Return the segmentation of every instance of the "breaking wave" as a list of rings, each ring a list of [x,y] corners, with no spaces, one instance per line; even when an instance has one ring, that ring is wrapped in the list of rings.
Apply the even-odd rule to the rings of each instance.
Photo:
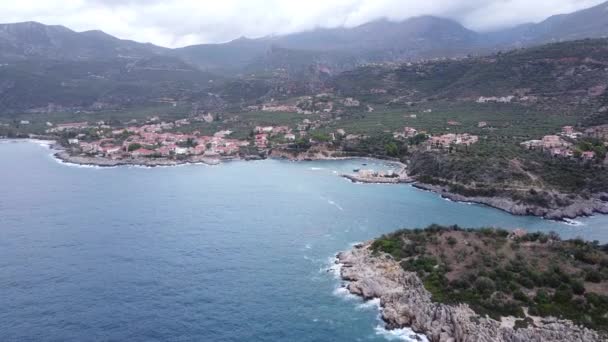
[[[381,324],[375,327],[376,334],[381,336],[390,341],[396,341],[419,342],[428,342],[428,339],[423,335],[417,334],[412,330],[408,328],[389,330],[385,329]]]

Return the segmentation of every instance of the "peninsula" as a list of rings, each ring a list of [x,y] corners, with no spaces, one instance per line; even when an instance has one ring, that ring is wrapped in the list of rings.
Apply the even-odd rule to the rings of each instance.
[[[432,341],[605,341],[608,336],[608,247],[580,240],[561,241],[556,234],[528,233],[518,229],[511,232],[494,228],[468,229],[433,225],[425,229],[402,230],[356,246],[350,251],[339,253],[336,262],[341,265],[341,276],[350,292],[366,299],[380,298],[383,320],[389,329],[408,327],[427,336]]]

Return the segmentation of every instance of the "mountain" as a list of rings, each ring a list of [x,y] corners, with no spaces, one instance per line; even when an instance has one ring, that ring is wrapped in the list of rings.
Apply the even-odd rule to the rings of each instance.
[[[62,26],[52,25],[45,25],[35,22],[22,22],[24,23],[6,24],[0,24],[0,60],[48,59],[77,60],[119,58],[133,58],[148,57],[164,53],[169,50],[150,44],[143,44],[132,41],[119,39],[100,31],[88,31],[79,33]]]
[[[254,39],[240,38],[224,44],[204,44],[175,49],[171,49],[119,39],[99,31],[75,32],[63,26],[49,26],[34,22],[29,22],[0,25],[0,61],[30,59],[34,58],[74,60],[118,58],[139,58],[163,55],[178,58],[202,70],[229,75],[271,72],[279,68],[300,73],[311,65],[322,65],[331,72],[335,73],[368,63],[394,62],[446,57],[463,57],[470,54],[476,55],[485,54],[495,51],[559,41],[608,36],[608,2],[600,5],[573,13],[554,16],[536,24],[527,24],[495,32],[484,33],[472,31],[452,20],[430,16],[413,17],[399,22],[382,19],[351,28],[322,28],[298,33]]]
[[[50,26],[34,22],[0,24],[0,110],[6,112],[121,108],[145,105],[168,98],[187,103],[211,103],[216,107],[218,98],[224,97],[225,104],[234,102],[238,105],[262,96],[270,98],[303,95],[337,84],[344,93],[357,86],[357,77],[370,82],[365,86],[384,82],[382,69],[369,69],[380,74],[374,76],[358,70],[352,84],[344,84],[351,74],[343,72],[371,64],[411,62],[491,54],[502,50],[539,45],[550,42],[608,35],[608,3],[574,13],[555,16],[536,24],[527,24],[498,32],[482,33],[473,31],[452,20],[430,16],[415,17],[399,22],[379,20],[350,28],[323,28],[292,34],[254,39],[240,38],[224,44],[206,44],[170,49],[117,38],[100,31],[76,32],[62,26]],[[511,73],[501,69],[500,74],[507,77],[499,81],[494,74],[485,75],[482,67],[472,68],[469,61],[483,65],[483,58],[432,64],[438,69],[426,70],[424,75],[431,72],[433,81],[423,87],[438,87],[449,81],[453,88],[434,91],[417,90],[420,97],[456,92],[466,86],[470,90],[481,85],[489,87],[480,90],[496,89],[479,76],[484,75],[500,84],[518,72],[529,78],[528,83],[536,81],[534,73],[526,75],[520,68]],[[459,75],[460,69],[468,70],[468,75],[478,75],[478,83],[460,84],[450,77]],[[420,76],[403,69],[405,77],[401,89],[417,86]],[[377,88],[387,86],[380,83]]]
[[[307,59],[318,64],[324,64],[339,71],[366,63],[382,62],[451,56],[463,56],[477,48],[483,47],[483,37],[479,34],[467,29],[458,23],[451,20],[429,16],[412,18],[401,22],[393,22],[383,19],[352,28],[326,28],[281,36],[252,39],[240,39],[224,44],[214,44],[196,45],[176,50],[176,54],[194,64],[204,68],[210,67],[221,68],[225,70],[251,70],[253,65],[267,69],[274,69],[282,65],[293,66],[289,61],[277,61],[277,53],[280,55],[291,50],[290,57],[296,59]]]
[[[531,23],[495,32],[475,32],[452,20],[430,16],[413,17],[399,22],[382,19],[351,28],[319,28],[314,30],[292,34],[254,39],[240,39],[224,44],[213,44],[197,45],[175,50],[176,55],[206,70],[219,70],[237,73],[283,69],[302,71],[302,60],[309,61],[308,65],[322,65],[335,73],[368,63],[394,62],[447,57],[463,57],[469,55],[480,55],[502,50],[543,44],[551,42],[591,38],[599,38],[608,36],[608,2],[594,7],[569,14],[564,14],[551,17],[540,23]],[[281,59],[284,55],[289,55],[289,59]]]
[[[596,6],[569,14],[556,15],[536,24],[526,24],[496,32],[488,34],[489,39],[499,44],[506,46],[522,46],[559,41],[574,40],[588,38],[599,38],[608,37],[608,1]]]

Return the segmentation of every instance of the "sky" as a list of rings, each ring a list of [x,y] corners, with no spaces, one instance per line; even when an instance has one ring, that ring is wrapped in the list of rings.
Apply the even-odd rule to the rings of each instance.
[[[538,22],[554,14],[567,13],[597,5],[606,0],[172,0],[0,0],[0,22],[5,23],[27,21],[36,21],[46,24],[64,25],[77,31],[99,29],[120,38],[153,43],[159,46],[176,47],[202,43],[221,43],[244,36],[251,38],[305,31],[320,27],[356,26],[377,19],[403,20],[413,16],[432,15],[454,19],[472,30],[489,31],[528,22]]]

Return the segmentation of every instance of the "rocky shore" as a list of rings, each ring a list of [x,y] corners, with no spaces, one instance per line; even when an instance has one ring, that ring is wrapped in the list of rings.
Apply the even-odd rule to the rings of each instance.
[[[356,183],[369,183],[390,184],[409,183],[414,180],[410,177],[409,177],[406,171],[406,166],[401,163],[401,169],[396,172],[391,171],[385,172],[380,172],[368,170],[360,170],[353,174],[342,174],[341,176],[352,181]]]
[[[606,336],[600,336],[597,332],[576,325],[571,322],[552,318],[530,317],[533,323],[526,327],[514,327],[514,319],[503,318],[502,322],[477,315],[468,305],[462,304],[456,306],[434,303],[419,277],[414,273],[404,271],[400,265],[388,255],[372,255],[369,243],[355,246],[352,250],[338,254],[336,263],[341,265],[340,276],[346,282],[348,291],[367,300],[379,298],[382,317],[388,329],[395,329],[407,327],[418,333],[425,335],[431,342],[522,342],[526,341],[541,342],[586,342],[605,341]]]
[[[431,191],[453,201],[462,202],[476,203],[485,205],[508,212],[515,215],[532,215],[554,220],[572,219],[583,216],[590,216],[597,213],[604,214],[608,214],[608,201],[604,201],[605,194],[597,194],[587,199],[579,196],[573,199],[568,198],[569,205],[556,208],[548,208],[531,204],[518,203],[514,199],[507,197],[480,197],[482,196],[469,197],[450,192],[446,186],[431,185],[417,182],[412,186],[424,190]],[[565,199],[566,195],[562,195]]]
[[[152,167],[159,166],[172,166],[197,163],[211,165],[217,165],[223,160],[232,160],[228,159],[207,158],[198,156],[194,156],[186,159],[180,160],[161,158],[144,158],[146,157],[123,159],[112,159],[100,157],[93,157],[78,155],[72,155],[65,151],[60,151],[54,154],[55,157],[63,162],[81,165],[86,165],[104,167],[124,166],[128,165]]]

